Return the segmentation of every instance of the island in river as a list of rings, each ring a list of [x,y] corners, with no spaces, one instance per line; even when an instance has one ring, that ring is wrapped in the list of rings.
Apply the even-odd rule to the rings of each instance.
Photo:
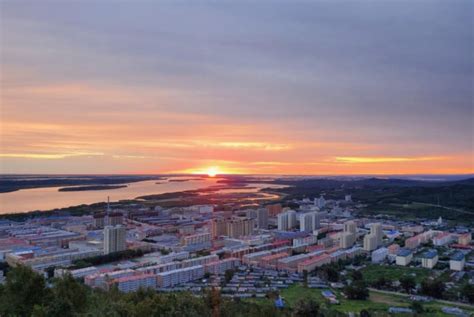
[[[58,191],[63,192],[83,191],[100,190],[107,190],[123,188],[127,187],[127,185],[93,185],[89,186],[83,186],[65,187],[59,188]]]

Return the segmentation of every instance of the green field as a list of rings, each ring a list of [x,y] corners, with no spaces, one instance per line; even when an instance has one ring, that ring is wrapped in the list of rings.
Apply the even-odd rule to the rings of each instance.
[[[387,294],[377,291],[370,291],[370,296],[368,300],[362,301],[345,299],[338,290],[331,290],[337,295],[340,305],[331,305],[326,302],[321,293],[322,289],[312,289],[306,288],[301,285],[294,285],[281,291],[281,295],[289,308],[294,308],[296,303],[302,299],[312,299],[319,303],[321,308],[342,313],[352,312],[357,313],[364,309],[369,311],[372,316],[395,316],[388,314],[388,308],[392,306],[401,307],[408,307],[412,304],[408,298],[400,295]],[[448,305],[435,301],[423,304],[425,312],[416,316],[425,316],[444,317],[451,316],[442,312],[441,308]],[[250,300],[265,305],[272,305],[272,301],[265,299],[252,299]],[[464,310],[474,314],[474,307],[470,309],[462,307]],[[404,314],[400,314],[396,316],[411,316]]]
[[[382,277],[394,281],[399,280],[401,276],[408,275],[412,275],[415,279],[417,283],[421,282],[422,280],[431,275],[432,271],[424,268],[418,268],[397,266],[373,265],[369,265],[361,270],[364,278],[369,284],[376,281]]]

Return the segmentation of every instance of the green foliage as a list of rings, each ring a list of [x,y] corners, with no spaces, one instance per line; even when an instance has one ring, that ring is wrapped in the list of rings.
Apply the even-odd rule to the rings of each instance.
[[[322,279],[332,282],[337,282],[339,279],[339,270],[332,265],[323,265],[317,272],[318,276]]]
[[[361,271],[356,270],[354,271],[353,271],[351,275],[353,280],[355,281],[359,281],[363,280],[363,275]]]
[[[471,303],[474,303],[474,285],[468,284],[466,284],[463,288],[462,293],[465,298]]]
[[[399,281],[401,286],[405,291],[405,292],[410,293],[413,288],[415,288],[416,284],[415,278],[409,275],[404,275],[406,276],[402,276]]]
[[[294,315],[296,317],[315,317],[319,316],[319,304],[315,301],[311,299],[307,300],[303,299],[299,301],[298,301],[295,308]]]
[[[35,308],[35,305],[40,306],[46,303],[47,299],[50,295],[48,289],[46,288],[44,278],[27,267],[19,266],[9,271],[3,291],[1,292],[0,305],[0,316],[30,316]]]
[[[445,287],[443,282],[439,279],[433,280],[429,279],[425,279],[421,284],[421,293],[427,296],[430,296],[436,298],[442,298]]]
[[[369,291],[365,282],[361,281],[356,281],[351,284],[346,286],[344,289],[344,293],[347,297],[349,299],[360,300],[364,300],[368,298],[369,296]]]
[[[411,305],[411,309],[418,314],[420,314],[424,312],[424,308],[422,304],[419,302],[413,302]]]
[[[360,317],[370,317],[370,315],[369,311],[365,310],[367,309],[362,309],[360,312]]]

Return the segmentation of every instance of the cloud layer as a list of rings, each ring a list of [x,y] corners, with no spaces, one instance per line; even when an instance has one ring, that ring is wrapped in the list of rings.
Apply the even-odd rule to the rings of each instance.
[[[321,2],[263,2],[219,3],[112,2],[8,1],[1,2],[1,173],[156,173],[200,171],[217,165],[223,172],[295,174],[466,173],[474,171],[473,144],[473,10],[471,1],[385,1],[378,3],[363,1],[341,3]]]

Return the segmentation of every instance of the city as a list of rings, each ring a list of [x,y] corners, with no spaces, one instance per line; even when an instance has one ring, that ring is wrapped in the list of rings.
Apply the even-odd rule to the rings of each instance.
[[[213,1],[209,0],[0,0],[0,317],[474,317],[474,0],[264,0]]]
[[[422,306],[426,314],[436,313],[457,316],[468,316],[473,312],[474,258],[471,223],[455,222],[441,218],[404,220],[382,215],[368,216],[360,213],[365,203],[352,197],[350,188],[343,190],[336,188],[338,199],[324,198],[333,195],[331,189],[300,198],[280,194],[277,204],[272,198],[248,206],[244,197],[229,201],[226,195],[213,194],[221,203],[167,208],[139,201],[103,203],[102,211],[73,216],[59,212],[46,216],[25,217],[22,221],[5,219],[0,222],[0,260],[10,268],[25,266],[47,279],[71,277],[91,288],[109,292],[114,289],[127,293],[147,289],[167,294],[185,292],[199,297],[211,290],[219,290],[219,296],[233,300],[256,300],[268,304],[274,303],[274,307],[284,312],[290,306],[292,293],[303,291],[318,299],[322,310],[343,313],[360,313],[352,303],[359,301],[377,313],[415,313]]]

